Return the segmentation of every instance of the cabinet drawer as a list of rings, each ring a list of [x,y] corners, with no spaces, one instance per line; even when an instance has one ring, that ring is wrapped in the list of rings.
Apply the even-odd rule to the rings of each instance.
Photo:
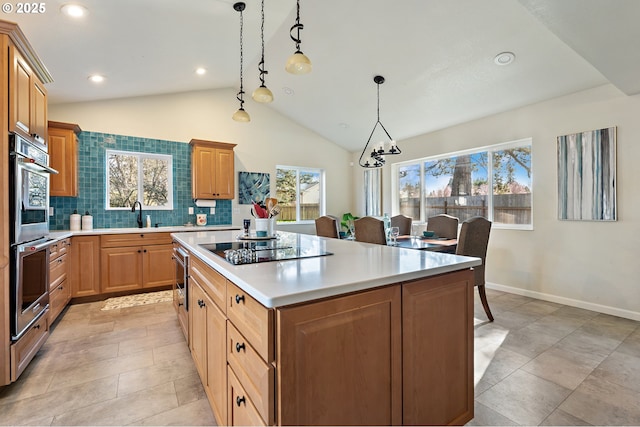
[[[50,259],[53,260],[66,253],[70,244],[70,238],[67,238],[56,241],[49,246],[50,252]]]
[[[227,317],[231,320],[234,325],[251,344],[260,356],[268,363],[274,361],[274,346],[273,310],[266,308],[231,282],[227,281]]]
[[[18,341],[11,346],[11,376],[12,382],[16,380],[24,370],[48,337],[48,313],[44,313],[40,318]]]
[[[226,298],[226,281],[225,277],[218,273],[194,256],[189,257],[190,264],[189,267],[189,275],[194,276],[197,281],[203,286],[203,289],[217,305],[223,313],[226,313],[226,306],[225,302]]]
[[[250,398],[256,409],[264,420],[270,425],[274,425],[274,415],[275,407],[273,398],[275,389],[274,387],[275,369],[272,365],[265,363],[249,343],[233,325],[230,321],[227,321],[227,360],[246,393]]]
[[[228,416],[227,425],[234,426],[262,426],[266,425],[253,405],[249,397],[234,374],[233,370],[229,366],[228,371]]]
[[[54,289],[62,282],[66,279],[67,273],[67,255],[65,254],[50,262],[49,273],[49,278],[50,290]]]
[[[172,244],[170,233],[158,232],[147,233],[142,232],[138,233],[117,234],[107,235],[101,235],[101,247],[112,247],[135,246],[162,244]]]
[[[68,286],[68,281],[64,281],[56,287],[50,291],[50,300],[49,323],[51,324],[53,323],[66,306],[70,299],[70,290]]]

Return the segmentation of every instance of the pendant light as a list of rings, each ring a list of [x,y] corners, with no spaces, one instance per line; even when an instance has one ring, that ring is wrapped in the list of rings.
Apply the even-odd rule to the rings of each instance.
[[[286,71],[293,74],[306,74],[312,71],[312,63],[307,56],[303,54],[300,48],[301,39],[300,38],[300,31],[304,28],[300,21],[300,0],[297,0],[297,14],[296,23],[290,28],[290,37],[295,42],[296,50],[288,59],[285,66]],[[293,34],[295,29],[297,33],[297,38]]]
[[[402,153],[394,140],[393,140],[380,120],[380,94],[379,96],[380,87],[385,81],[384,77],[378,75],[373,79],[377,86],[377,120],[369,137],[360,157],[359,162],[360,166],[366,168],[381,168],[385,163],[384,155],[394,155]],[[380,125],[388,139],[387,144],[383,141],[371,148],[371,152],[365,157],[367,150],[377,126]]]
[[[272,102],[274,98],[272,92],[266,87],[264,75],[269,73],[264,68],[265,61],[264,60],[264,20],[265,22],[264,13],[264,0],[262,0],[261,15],[261,43],[262,49],[261,60],[258,66],[259,73],[259,77],[261,84],[252,94],[253,99],[257,102],[264,103],[268,103]]]
[[[238,2],[233,5],[234,10],[240,12],[240,89],[237,95],[237,99],[240,103],[240,108],[233,114],[232,119],[239,122],[249,122],[250,118],[249,114],[245,111],[243,107],[244,101],[243,97],[244,93],[243,86],[243,13],[245,6],[245,2]]]

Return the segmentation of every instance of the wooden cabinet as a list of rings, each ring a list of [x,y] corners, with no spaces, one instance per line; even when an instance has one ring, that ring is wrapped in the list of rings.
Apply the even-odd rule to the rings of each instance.
[[[21,339],[11,345],[11,381],[16,381],[20,375],[25,369],[49,336],[49,318],[48,313],[44,313],[30,328],[22,337]]]
[[[22,55],[15,46],[10,45],[9,52],[9,101],[10,105],[9,114],[9,130],[34,138],[46,146],[47,142],[47,91],[43,84]]]
[[[215,416],[219,423],[225,424],[227,417],[227,371],[226,348],[226,316],[207,294],[208,285],[199,274],[190,275],[189,287],[191,325],[190,349],[199,374]]]
[[[93,296],[100,294],[100,236],[76,236],[72,237],[69,252],[70,261],[69,266],[69,278],[71,290],[71,296],[75,298]]]
[[[52,174],[50,181],[50,196],[59,196],[78,197],[78,135],[81,131],[80,127],[76,124],[48,121],[48,144],[50,160],[50,166],[54,169],[58,171],[58,174]]]
[[[217,142],[193,139],[189,142],[192,147],[192,195],[194,199],[234,199],[234,154],[233,149],[236,144]]]
[[[68,249],[71,243],[71,238],[66,238],[53,243],[50,247],[49,291],[50,297],[49,324],[52,324],[67,305],[71,298],[71,288],[69,284],[68,276],[69,258]]]
[[[173,246],[169,233],[138,233],[134,234],[101,235],[101,293],[108,293],[163,286],[172,284],[174,279]]]

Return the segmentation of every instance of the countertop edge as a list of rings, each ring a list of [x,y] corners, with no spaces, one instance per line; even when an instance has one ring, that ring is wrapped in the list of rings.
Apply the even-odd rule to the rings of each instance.
[[[164,233],[189,232],[216,231],[235,230],[240,230],[242,227],[230,225],[216,225],[214,226],[177,226],[153,227],[140,228],[136,227],[128,228],[98,228],[90,230],[53,230],[49,232],[49,238],[55,240],[76,236],[104,235],[107,234],[126,234],[153,233],[166,232]]]

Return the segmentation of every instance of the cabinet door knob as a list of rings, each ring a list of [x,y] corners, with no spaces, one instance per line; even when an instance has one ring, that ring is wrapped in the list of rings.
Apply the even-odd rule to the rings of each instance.
[[[140,249],[136,252],[141,253],[142,251]]]
[[[246,403],[246,400],[244,396],[240,397],[238,396],[236,399],[236,403],[238,407],[242,405],[240,404]]]
[[[236,295],[235,298],[236,303],[238,304],[242,301],[243,303],[245,299],[244,295]]]
[[[147,250],[145,249],[142,251],[145,253],[147,253]]]
[[[199,301],[197,301],[200,308],[206,307],[204,306],[206,305],[203,300],[199,299],[197,300]]]
[[[240,351],[245,349],[245,344],[243,343],[236,343],[236,350],[239,354]]]

